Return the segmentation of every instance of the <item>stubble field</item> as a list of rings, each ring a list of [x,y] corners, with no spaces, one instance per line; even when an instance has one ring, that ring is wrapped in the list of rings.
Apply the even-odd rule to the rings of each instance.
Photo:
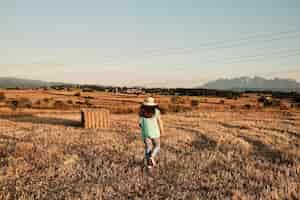
[[[165,135],[161,136],[162,147],[159,157],[159,166],[150,172],[143,168],[143,144],[138,126],[138,117],[136,113],[122,114],[112,114],[112,128],[107,130],[90,130],[79,127],[80,119],[79,108],[67,109],[39,109],[25,108],[13,110],[3,105],[0,109],[0,199],[151,199],[300,199],[300,110],[294,109],[283,110],[278,108],[266,109],[252,108],[243,110],[241,105],[255,103],[251,97],[246,97],[235,101],[229,100],[219,103],[221,99],[205,97],[205,101],[200,100],[199,108],[181,112],[170,112],[162,116],[165,126]],[[131,104],[135,109],[144,97],[116,96],[109,94],[102,94],[93,96],[94,105],[118,106],[123,107]],[[37,91],[18,93],[32,99],[46,98]],[[14,98],[18,92],[13,91],[5,91],[7,98]],[[48,97],[69,99],[69,96],[53,95]],[[167,97],[157,97],[162,102],[167,102]],[[73,102],[78,97],[72,97]]]

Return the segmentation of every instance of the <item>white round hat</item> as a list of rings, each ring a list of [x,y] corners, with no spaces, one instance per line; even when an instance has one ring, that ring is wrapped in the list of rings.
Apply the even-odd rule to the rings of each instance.
[[[145,99],[143,103],[143,105],[148,106],[157,106],[156,102],[155,104],[155,99],[151,97],[149,97]]]

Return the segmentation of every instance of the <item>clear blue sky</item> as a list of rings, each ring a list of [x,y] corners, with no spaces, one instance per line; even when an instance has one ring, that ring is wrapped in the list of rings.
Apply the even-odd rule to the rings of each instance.
[[[300,0],[228,0],[224,1],[216,0],[150,0],[112,0],[108,1],[100,0],[0,0],[0,76],[9,76],[54,81],[59,81],[98,84],[163,86],[197,86],[214,79],[223,77],[252,76],[256,75],[270,78],[277,77],[293,78],[300,81]]]

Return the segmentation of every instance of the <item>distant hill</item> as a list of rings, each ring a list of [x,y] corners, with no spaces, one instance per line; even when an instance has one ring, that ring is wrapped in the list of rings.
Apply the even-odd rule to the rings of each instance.
[[[45,87],[49,87],[55,85],[62,85],[63,83],[48,82],[37,80],[23,79],[8,77],[0,77],[0,88],[17,88],[15,87],[22,88],[34,88]]]
[[[300,92],[300,82],[299,84],[296,80],[290,79],[282,79],[278,78],[272,79],[267,79],[260,77],[239,77],[241,78],[225,79],[220,79],[213,81],[209,82],[202,86],[204,88],[210,89],[227,90],[246,91],[244,90],[264,90],[279,91],[288,92],[295,91]]]

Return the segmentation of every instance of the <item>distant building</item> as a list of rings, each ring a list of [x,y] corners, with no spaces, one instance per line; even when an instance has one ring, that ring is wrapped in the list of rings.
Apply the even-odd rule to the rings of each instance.
[[[144,94],[144,92],[142,88],[127,88],[124,92],[124,93],[129,94],[136,94],[136,95],[140,94]]]

